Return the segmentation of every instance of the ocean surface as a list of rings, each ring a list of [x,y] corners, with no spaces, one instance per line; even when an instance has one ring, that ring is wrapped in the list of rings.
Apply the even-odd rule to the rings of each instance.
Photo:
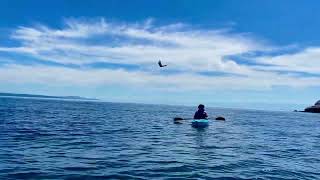
[[[182,124],[174,124],[172,118],[176,116],[191,118],[196,108],[194,107],[155,105],[128,104],[97,102],[28,99],[0,98],[0,179],[177,179],[181,178],[196,179],[320,179],[320,114],[232,109],[214,108],[206,108],[211,117],[222,116],[227,117],[225,122],[212,120],[209,127],[204,129],[191,128],[190,121],[185,120]]]

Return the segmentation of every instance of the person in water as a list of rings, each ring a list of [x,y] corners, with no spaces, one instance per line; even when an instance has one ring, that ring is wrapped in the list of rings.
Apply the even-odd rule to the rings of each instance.
[[[194,115],[194,119],[207,119],[208,117],[207,113],[205,111],[205,106],[202,104],[201,103],[198,107],[198,111],[196,111]]]

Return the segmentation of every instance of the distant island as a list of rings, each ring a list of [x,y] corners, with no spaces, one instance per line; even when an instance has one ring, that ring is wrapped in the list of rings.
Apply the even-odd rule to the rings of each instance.
[[[312,106],[310,106],[306,108],[305,109],[303,112],[320,113],[320,100],[318,101]]]
[[[12,97],[29,98],[39,98],[56,99],[60,99],[77,100],[98,100],[100,99],[90,98],[83,97],[77,96],[54,96],[42,95],[26,94],[7,93],[0,93],[0,97]]]

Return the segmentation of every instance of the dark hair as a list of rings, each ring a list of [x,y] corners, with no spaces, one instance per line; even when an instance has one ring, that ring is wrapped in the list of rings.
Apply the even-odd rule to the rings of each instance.
[[[202,104],[199,104],[198,108],[200,109],[201,107],[202,109],[206,107]]]

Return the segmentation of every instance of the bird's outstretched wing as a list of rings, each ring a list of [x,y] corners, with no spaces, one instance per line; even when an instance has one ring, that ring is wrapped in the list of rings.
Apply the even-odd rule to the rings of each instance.
[[[162,65],[161,60],[160,61],[159,59],[158,64],[160,67],[164,67],[168,65]]]

